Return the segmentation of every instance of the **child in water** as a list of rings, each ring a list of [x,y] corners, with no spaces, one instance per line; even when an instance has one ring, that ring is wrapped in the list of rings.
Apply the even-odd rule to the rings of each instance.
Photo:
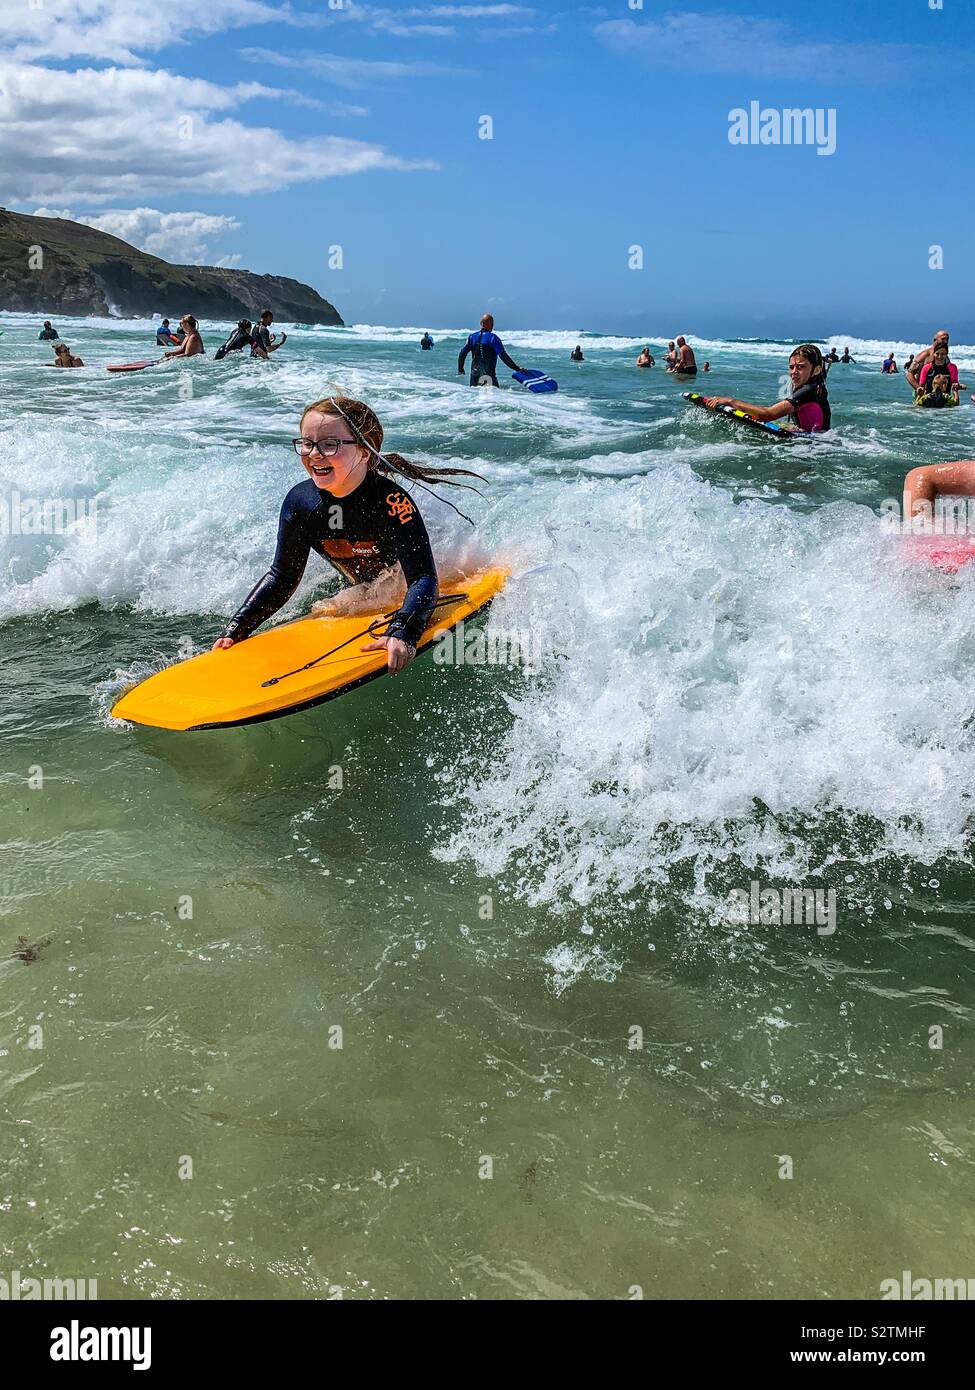
[[[826,369],[821,351],[816,345],[806,343],[797,347],[790,356],[788,369],[792,387],[791,395],[772,406],[753,405],[731,397],[715,396],[706,400],[709,407],[728,405],[762,421],[774,421],[792,415],[798,429],[805,432],[824,432],[831,428],[831,414],[826,385]]]
[[[943,371],[926,378],[924,387],[920,388],[916,394],[914,405],[925,408],[942,408],[956,406],[960,403],[957,384],[954,386],[948,373]]]

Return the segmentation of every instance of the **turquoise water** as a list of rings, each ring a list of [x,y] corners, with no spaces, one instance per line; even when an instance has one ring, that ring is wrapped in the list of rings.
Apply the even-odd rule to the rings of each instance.
[[[433,354],[417,351],[421,329],[300,329],[272,363],[206,361],[117,378],[103,364],[152,354],[147,324],[67,320],[58,325],[87,369],[52,373],[34,321],[2,315],[3,495],[97,502],[96,526],[76,534],[2,536],[2,928],[0,932],[0,1274],[97,1278],[100,1296],[452,1298],[877,1297],[884,1277],[972,1277],[973,859],[975,580],[910,567],[876,515],[913,463],[975,456],[975,410],[913,412],[905,382],[878,373],[889,343],[832,338],[862,360],[831,373],[832,437],[780,445],[692,409],[661,370],[636,371],[637,340],[582,337],[586,363],[566,361],[578,335],[501,329],[515,356],[561,380],[556,397],[468,390],[455,373],[461,333],[436,330]],[[268,563],[279,501],[300,473],[289,445],[302,404],[338,387],[371,402],[387,426],[387,445],[419,461],[473,466],[488,479],[472,528],[429,497],[420,502],[441,561],[465,569],[498,555],[515,571],[487,631],[528,633],[544,654],[538,668],[417,663],[407,673],[290,720],[185,737],[118,725],[107,713],[121,688],[211,638]],[[694,340],[714,391],[767,402],[778,397],[788,344]],[[834,891],[836,931],[734,922],[727,895],[754,883]],[[336,587],[312,565],[288,615]],[[952,352],[975,390],[975,346]],[[39,958],[12,957],[22,934]]]

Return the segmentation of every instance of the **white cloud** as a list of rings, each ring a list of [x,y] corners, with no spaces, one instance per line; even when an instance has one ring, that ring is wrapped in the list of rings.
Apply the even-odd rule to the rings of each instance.
[[[192,36],[203,36],[231,29],[274,22],[294,22],[289,11],[259,0],[70,0],[66,5],[56,0],[42,0],[36,8],[26,0],[0,0],[0,41],[14,60],[84,57],[127,65],[140,63],[139,52],[154,52]]]
[[[432,4],[424,6],[400,6],[396,8],[358,3],[349,4],[323,17],[322,23],[359,24],[373,31],[399,37],[454,37],[459,31],[455,23],[446,21],[487,21],[526,18],[536,13],[531,7],[510,3],[464,4]]]
[[[148,253],[177,264],[209,264],[208,239],[239,229],[240,223],[231,217],[197,212],[163,212],[152,208],[118,209],[107,210],[97,215],[77,215],[67,210],[59,211],[41,207],[33,215],[67,218],[115,236]],[[239,258],[224,257],[220,264]]]
[[[272,128],[246,126],[235,119],[212,117],[257,97],[278,94],[256,83],[224,88],[201,79],[179,77],[167,72],[117,68],[54,73],[43,67],[0,63],[0,165],[4,170],[5,199],[10,203],[62,201],[97,203],[140,200],[151,195],[258,193],[371,169],[415,170],[437,167],[429,161],[411,161],[393,156],[380,146],[332,135],[293,139]]]
[[[369,86],[372,82],[408,77],[452,76],[466,75],[458,70],[427,62],[411,63],[391,61],[356,59],[335,54],[311,52],[285,54],[262,48],[249,47],[241,50],[241,56],[248,62],[293,70],[301,70],[326,79],[331,83],[352,88]]]
[[[655,20],[609,20],[596,25],[594,33],[601,42],[618,53],[632,54],[654,67],[685,68],[698,73],[721,72],[742,76],[763,76],[837,83],[894,77],[916,63],[925,50],[909,45],[827,42],[802,38],[791,24],[743,15],[677,12]]]

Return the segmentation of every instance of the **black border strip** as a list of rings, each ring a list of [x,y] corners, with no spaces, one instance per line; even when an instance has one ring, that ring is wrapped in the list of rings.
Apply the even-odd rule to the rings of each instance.
[[[191,726],[184,730],[169,730],[165,732],[181,733],[233,728],[266,722],[314,708],[388,674],[388,668],[382,668],[337,689],[295,705],[242,719]],[[495,594],[478,608],[458,618],[447,628],[417,647],[417,656],[429,649],[444,632],[453,631],[459,622],[479,616],[489,607],[497,595]]]

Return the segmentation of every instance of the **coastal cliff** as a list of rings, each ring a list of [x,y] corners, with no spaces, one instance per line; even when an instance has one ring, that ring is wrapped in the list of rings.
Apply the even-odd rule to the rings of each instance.
[[[266,307],[280,320],[342,327],[343,321],[335,308],[312,288],[290,278],[229,268],[169,264],[97,229],[65,219],[28,216],[0,209],[0,310],[51,315],[96,315],[146,318],[162,313],[174,319],[187,312],[202,318],[234,320],[254,316]]]

